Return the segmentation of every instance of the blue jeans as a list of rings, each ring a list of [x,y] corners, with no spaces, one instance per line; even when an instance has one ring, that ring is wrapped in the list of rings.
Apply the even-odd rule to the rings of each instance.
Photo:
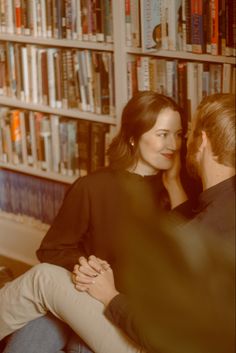
[[[73,353],[92,353],[72,330],[63,322],[50,314],[47,315],[32,321],[22,328],[14,333],[8,338],[7,343],[2,353]]]

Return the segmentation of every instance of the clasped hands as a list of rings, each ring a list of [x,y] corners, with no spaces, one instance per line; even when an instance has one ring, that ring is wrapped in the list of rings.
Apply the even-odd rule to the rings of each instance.
[[[115,287],[113,272],[109,264],[104,260],[102,260],[91,254],[87,260],[85,257],[80,257],[77,264],[74,267],[72,274],[72,280],[75,286],[76,290],[82,292],[86,292],[96,299],[103,303],[106,307],[112,299],[119,293]]]

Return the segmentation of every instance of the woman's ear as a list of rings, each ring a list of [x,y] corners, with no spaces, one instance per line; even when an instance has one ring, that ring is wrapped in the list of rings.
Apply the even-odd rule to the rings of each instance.
[[[130,145],[133,147],[134,147],[134,138],[132,136],[129,140]]]

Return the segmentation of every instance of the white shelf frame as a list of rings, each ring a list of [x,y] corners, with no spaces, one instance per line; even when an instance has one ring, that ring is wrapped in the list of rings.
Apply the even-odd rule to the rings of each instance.
[[[42,170],[38,168],[24,165],[22,164],[16,165],[9,163],[0,162],[0,169],[6,169],[14,171],[23,173],[25,174],[34,176],[55,181],[60,182],[67,184],[72,184],[78,177],[79,176],[75,176],[69,177],[71,176],[65,176],[58,173],[47,171]]]
[[[219,63],[227,63],[235,65],[236,63],[236,57],[223,56],[217,55],[201,54],[197,54],[188,52],[180,51],[161,50],[149,51],[144,51],[140,48],[134,48],[126,47],[126,50],[127,54],[138,55],[152,56],[167,58],[186,60],[200,61],[214,63],[214,62]]]
[[[38,37],[23,35],[0,33],[0,40],[5,41],[15,42],[27,44],[36,44],[45,46],[56,47],[66,47],[86,49],[106,51],[113,51],[114,47],[112,43],[100,42],[84,41],[65,39],[60,39],[48,38]]]
[[[96,122],[100,122],[112,125],[116,125],[117,122],[115,117],[110,115],[103,115],[97,114],[90,112],[85,112],[78,109],[53,108],[49,106],[45,105],[31,103],[27,103],[12,97],[0,96],[0,105],[19,108],[25,109],[27,110],[38,111],[50,114],[64,116],[78,119],[82,119]]]

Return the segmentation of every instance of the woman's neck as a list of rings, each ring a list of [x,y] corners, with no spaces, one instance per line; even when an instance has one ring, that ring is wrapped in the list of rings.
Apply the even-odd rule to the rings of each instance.
[[[137,166],[128,167],[126,170],[131,173],[137,174],[144,177],[144,176],[148,176],[155,175],[159,172],[159,170],[153,169],[143,166],[135,165]]]

